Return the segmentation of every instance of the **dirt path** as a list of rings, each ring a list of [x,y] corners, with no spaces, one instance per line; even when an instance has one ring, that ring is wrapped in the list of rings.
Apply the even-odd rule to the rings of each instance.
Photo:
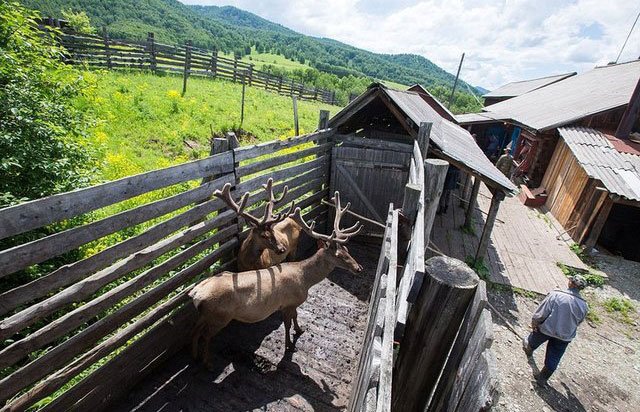
[[[595,314],[580,326],[577,338],[570,344],[558,370],[550,380],[548,388],[539,388],[531,375],[543,366],[544,347],[539,348],[534,355],[535,363],[529,364],[521,346],[521,340],[506,328],[504,321],[494,316],[495,341],[493,345],[501,375],[501,396],[495,411],[640,411],[640,327],[640,264],[611,256],[595,257],[597,267],[609,276],[609,282],[601,288],[587,288],[583,293]],[[523,337],[527,334],[531,317],[542,297],[534,297],[493,289],[489,289],[489,301]],[[631,305],[625,314],[624,304]],[[622,308],[619,312],[613,308]]]

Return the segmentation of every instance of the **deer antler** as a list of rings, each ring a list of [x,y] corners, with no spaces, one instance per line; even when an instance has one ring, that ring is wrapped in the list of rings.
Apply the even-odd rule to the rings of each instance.
[[[288,211],[274,215],[273,212],[274,207],[282,201],[288,192],[288,186],[284,186],[282,194],[277,199],[273,192],[273,179],[269,178],[266,184],[262,185],[266,192],[268,197],[263,216],[260,221],[260,225],[271,225],[279,222],[292,215],[295,208],[295,202],[292,202]]]
[[[239,206],[233,199],[230,192],[232,184],[228,183],[223,187],[222,191],[218,190],[214,191],[213,195],[221,199],[237,214],[242,217],[250,224],[257,226],[261,225],[261,221],[250,214],[244,211],[249,197],[249,192],[246,192],[241,198]]]
[[[362,226],[358,220],[353,226],[341,230],[339,226],[341,219],[345,212],[347,212],[351,205],[349,201],[344,208],[341,208],[340,195],[338,191],[336,191],[333,198],[331,200],[334,202],[336,211],[335,214],[334,225],[334,229],[332,235],[335,239],[335,242],[342,244],[346,243],[349,239],[359,233],[363,226]]]
[[[334,197],[332,199],[336,208],[336,212],[334,222],[334,229],[331,235],[324,235],[313,231],[315,225],[315,221],[312,222],[310,227],[301,216],[301,208],[296,208],[292,218],[307,234],[313,238],[325,241],[326,242],[335,242],[340,244],[344,244],[352,237],[359,233],[363,226],[361,225],[359,221],[349,228],[343,229],[339,228],[340,221],[343,215],[348,209],[350,206],[350,202],[343,208],[341,208],[339,194],[336,190]]]

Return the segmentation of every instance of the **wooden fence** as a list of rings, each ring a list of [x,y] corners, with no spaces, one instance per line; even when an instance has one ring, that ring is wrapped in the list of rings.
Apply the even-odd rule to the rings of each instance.
[[[211,197],[213,191],[228,183],[235,185],[235,193],[253,192],[247,208],[259,207],[265,199],[261,186],[269,176],[275,180],[274,191],[290,186],[285,202],[293,201],[306,212],[305,217],[325,221],[327,212],[320,200],[327,198],[332,129],[289,139],[239,148],[234,141],[218,146],[220,152],[207,158],[29,202],[0,210],[0,239],[9,238],[60,222],[143,195],[160,194],[158,199],[104,218],[64,230],[0,251],[0,277],[15,283],[25,278],[15,276],[20,271],[115,234],[110,246],[13,287],[0,289],[0,341],[5,341],[0,350],[0,405],[6,404],[2,410],[24,410],[64,388],[64,392],[43,409],[54,410],[104,408],[108,401],[123,394],[149,371],[183,346],[196,314],[191,304],[186,306],[188,292],[198,278],[223,270],[231,264],[229,260],[221,261],[237,244],[245,225],[219,199]],[[172,189],[170,197],[160,195]]]
[[[338,103],[334,91],[312,87],[282,76],[278,76],[256,69],[254,64],[219,56],[217,50],[205,50],[193,47],[189,41],[184,45],[167,45],[155,41],[154,33],[149,33],[146,41],[137,42],[111,39],[105,31],[102,36],[81,34],[73,32],[63,32],[59,40],[68,53],[65,57],[66,62],[72,64],[83,64],[93,68],[143,70],[159,73],[172,73],[182,75],[184,79],[183,93],[186,88],[186,81],[189,76],[196,76],[233,81],[288,96],[294,96],[302,100],[314,100],[334,105]]]

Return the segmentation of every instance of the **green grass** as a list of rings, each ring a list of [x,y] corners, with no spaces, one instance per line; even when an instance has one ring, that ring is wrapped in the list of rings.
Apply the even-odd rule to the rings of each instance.
[[[484,261],[485,260],[481,258],[477,260],[472,256],[467,256],[465,259],[465,263],[478,274],[479,277],[483,280],[488,281],[490,273],[489,270]]]
[[[559,262],[556,262],[556,265],[560,268],[564,275],[568,277],[578,275],[583,276],[589,285],[595,287],[602,287],[605,282],[605,278],[597,274],[590,272],[586,272],[563,264]]]
[[[177,76],[159,76],[137,72],[118,73],[106,72],[86,72],[85,76],[96,78],[96,87],[78,104],[94,112],[100,123],[93,131],[92,142],[99,147],[102,158],[99,180],[110,180],[203,157],[208,154],[210,135],[240,129],[241,85],[229,82],[190,77],[186,95],[181,98],[182,78]],[[291,99],[248,86],[246,91],[244,123],[241,128],[253,137],[241,139],[241,145],[293,136],[293,112]],[[311,132],[317,128],[319,109],[327,109],[333,115],[341,108],[315,102],[300,101],[298,105],[299,120],[301,133]]]
[[[312,67],[307,64],[301,63],[297,60],[293,61],[284,57],[284,56],[272,53],[257,53],[254,45],[252,46],[250,55],[243,56],[239,61],[255,64],[256,69],[261,70],[263,66],[270,65],[284,70],[291,71],[298,69],[307,69]],[[233,53],[228,53],[219,52],[218,55],[228,59],[234,59]]]
[[[401,84],[396,82],[385,80],[379,80],[381,83],[390,88],[398,90],[404,90],[408,89],[409,86]]]
[[[630,300],[625,298],[612,297],[605,300],[602,304],[606,311],[610,313],[615,313],[619,314],[623,322],[631,324],[633,321],[630,314],[634,314],[636,310],[633,304]]]

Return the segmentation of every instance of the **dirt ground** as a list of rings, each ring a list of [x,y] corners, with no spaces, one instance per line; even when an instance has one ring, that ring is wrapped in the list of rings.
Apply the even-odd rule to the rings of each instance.
[[[544,344],[534,354],[535,363],[529,363],[522,349],[522,342],[505,326],[505,322],[493,314],[495,338],[493,346],[501,376],[501,396],[494,411],[640,411],[640,287],[640,263],[609,255],[601,254],[594,257],[594,265],[609,277],[608,282],[601,288],[589,287],[582,292],[595,314],[588,317],[594,320],[585,321],[580,327],[576,339],[569,345],[557,371],[550,380],[547,388],[538,387],[532,374],[544,365]],[[523,337],[527,335],[532,314],[543,297],[534,297],[524,293],[517,293],[489,288],[488,293],[490,302]],[[633,305],[625,317],[622,312],[612,309],[612,298],[623,299]]]

